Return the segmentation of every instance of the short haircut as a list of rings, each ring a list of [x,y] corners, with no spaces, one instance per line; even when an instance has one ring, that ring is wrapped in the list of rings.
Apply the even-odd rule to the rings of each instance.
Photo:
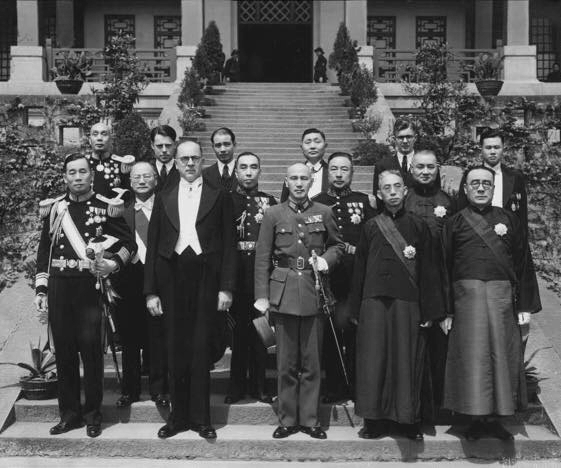
[[[187,143],[191,143],[195,144],[199,147],[201,155],[202,157],[203,153],[202,147],[199,141],[189,140],[182,140],[177,144],[176,151],[183,145]]]
[[[251,156],[255,157],[258,161],[259,167],[261,167],[261,161],[260,157],[255,154],[251,152],[243,152],[237,156],[235,166],[237,169],[239,159],[244,156]]]
[[[231,138],[232,143],[235,144],[236,142],[236,138],[234,132],[230,129],[226,127],[221,127],[213,131],[210,138],[211,143],[214,144],[214,137],[217,135],[229,135]]]
[[[88,163],[88,168],[89,166],[89,162],[85,155],[82,153],[78,152],[74,152],[66,155],[64,160],[63,167],[63,171],[66,172],[68,164],[71,162],[82,159],[86,160]],[[90,170],[91,172],[91,167]]]
[[[156,135],[160,135],[166,137],[168,137],[175,141],[177,137],[177,135],[175,131],[171,126],[167,125],[160,125],[158,126],[153,128],[150,132],[150,140],[154,143]]]
[[[380,188],[381,186],[381,182],[383,177],[387,175],[395,175],[399,177],[402,181],[403,183],[403,177],[400,171],[396,169],[388,169],[381,172],[378,177],[378,184]]]
[[[438,165],[438,158],[435,150],[431,148],[423,147],[422,147],[414,151],[413,159],[418,154],[420,154],[427,153],[433,155],[435,158]]]
[[[132,165],[131,170],[138,166],[138,165],[145,164],[151,167],[152,170],[155,176],[157,173],[157,171],[154,165],[148,161],[144,161],[140,160],[142,161],[137,161]]]
[[[316,128],[309,128],[305,130],[304,131],[301,138],[302,142],[308,134],[311,134],[316,133],[321,135],[323,140],[326,141],[326,138],[324,132]]]
[[[399,132],[403,131],[404,130],[411,129],[417,136],[417,129],[415,123],[411,120],[407,118],[402,117],[398,118],[397,118],[394,124],[393,130],[393,134],[395,135]]]
[[[487,171],[492,174],[493,178],[494,181],[495,177],[495,170],[494,172],[491,168],[481,165],[477,166],[475,166],[468,169],[465,174],[465,181],[467,184],[467,180],[470,173],[475,170],[483,170]]]
[[[348,159],[351,164],[351,166],[353,165],[353,161],[352,157],[349,153],[343,152],[335,152],[330,155],[329,156],[327,161],[328,163],[333,159],[337,157],[343,157]]]
[[[491,128],[487,128],[481,132],[479,139],[480,145],[483,146],[483,143],[485,139],[494,138],[499,138],[501,139],[501,143],[504,144],[504,137],[502,133],[499,129]]]

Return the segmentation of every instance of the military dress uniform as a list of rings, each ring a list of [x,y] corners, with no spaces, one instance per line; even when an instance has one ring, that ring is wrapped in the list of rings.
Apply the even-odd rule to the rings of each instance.
[[[116,195],[115,188],[130,189],[130,171],[134,162],[126,164],[120,161],[121,157],[113,154],[106,158],[100,159],[95,153],[88,153],[85,155],[94,174],[93,189],[95,193],[111,198]]]
[[[255,248],[264,214],[270,206],[276,205],[275,197],[255,189],[247,191],[238,185],[232,194],[237,235],[238,264],[237,287],[231,311],[235,320],[233,335],[232,358],[231,362],[229,395],[233,397],[241,397],[247,393],[256,398],[261,399],[265,394],[265,376],[267,351],[256,332],[252,322],[260,313],[254,309],[254,282]]]
[[[308,199],[298,204],[290,199],[265,211],[256,250],[255,273],[255,299],[268,298],[276,329],[278,381],[279,419],[282,426],[291,428],[301,426],[310,428],[319,426],[318,414],[321,370],[321,350],[323,334],[323,317],[316,293],[314,275],[309,260],[313,251],[325,259],[330,269],[338,262],[344,251],[344,245],[331,210],[326,206]]]
[[[335,322],[339,341],[344,350],[344,357],[351,386],[354,386],[354,377],[356,342],[356,330],[349,328],[349,316],[346,307],[346,301],[350,291],[354,260],[354,254],[349,252],[348,246],[356,247],[363,225],[376,214],[375,210],[371,207],[368,195],[364,193],[352,191],[349,186],[341,190],[331,187],[326,191],[316,196],[313,200],[331,207],[337,224],[347,248],[340,262],[335,267],[330,275],[331,289],[337,302]],[[335,342],[331,330],[326,328],[324,340],[323,362],[325,373],[325,387],[323,393],[327,400],[344,396],[349,389],[346,388],[344,377],[340,364]]]
[[[90,271],[90,262],[85,253],[92,240],[100,240],[100,235],[104,236],[104,257],[114,260],[121,268],[127,263],[136,248],[132,235],[119,212],[91,193],[77,197],[71,194],[41,202],[41,213],[44,218],[37,258],[36,294],[47,294],[49,322],[56,351],[56,364],[59,383],[58,398],[61,421],[71,424],[77,424],[83,419],[86,424],[99,425],[101,420],[100,408],[103,390],[103,364],[102,311],[100,307],[100,292],[96,287],[96,278]],[[79,353],[82,359],[84,371],[85,403],[82,407],[80,400]]]

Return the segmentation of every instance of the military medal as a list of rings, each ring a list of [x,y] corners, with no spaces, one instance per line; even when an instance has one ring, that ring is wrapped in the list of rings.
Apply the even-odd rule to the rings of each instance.
[[[96,165],[96,170],[99,172],[103,172],[104,170],[105,169],[103,164],[100,163]]]

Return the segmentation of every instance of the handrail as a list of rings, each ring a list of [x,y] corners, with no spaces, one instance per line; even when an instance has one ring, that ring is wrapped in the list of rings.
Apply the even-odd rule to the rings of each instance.
[[[148,48],[134,49],[133,50],[139,60],[141,68],[150,82],[174,82],[176,79],[176,52],[174,48],[166,49]],[[47,79],[51,80],[50,71],[64,55],[66,53],[72,52],[78,55],[83,53],[92,60],[91,74],[87,77],[86,81],[91,82],[99,82],[108,77],[110,73],[109,67],[103,55],[103,49],[99,48],[60,48],[52,47],[51,39],[47,39],[45,47],[48,75]]]

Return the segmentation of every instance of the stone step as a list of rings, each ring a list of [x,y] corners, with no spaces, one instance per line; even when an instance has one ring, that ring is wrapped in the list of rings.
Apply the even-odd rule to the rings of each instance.
[[[4,457],[13,456],[42,456],[95,457],[101,454],[106,457],[169,458],[223,460],[288,460],[333,462],[372,461],[424,461],[475,459],[484,460],[513,460],[556,458],[561,456],[561,442],[559,438],[542,427],[529,425],[507,427],[516,435],[513,443],[504,443],[494,439],[485,439],[475,442],[469,442],[459,436],[456,428],[452,429],[448,426],[437,426],[434,435],[426,435],[423,443],[413,442],[398,436],[387,437],[380,440],[363,440],[357,437],[357,428],[333,426],[327,429],[328,440],[315,440],[301,432],[283,440],[272,439],[273,426],[253,425],[237,425],[217,426],[217,439],[211,442],[202,439],[193,431],[184,432],[166,440],[159,440],[156,435],[161,423],[115,423],[103,424],[103,432],[98,438],[92,439],[87,437],[83,428],[57,436],[47,435],[52,423],[17,422],[0,434],[0,451]]]
[[[304,129],[301,127],[295,127],[291,129],[282,128],[282,133],[279,133],[279,127],[268,127],[273,131],[270,133],[263,133],[263,130],[258,130],[249,126],[245,127],[241,127],[234,125],[231,129],[235,133],[237,142],[246,141],[260,141],[273,143],[278,142],[288,142],[299,146],[302,133]],[[324,131],[329,145],[334,141],[358,140],[363,138],[361,134],[357,132],[353,133],[349,133],[348,129],[344,125],[332,127],[331,131]],[[210,137],[215,129],[219,128],[212,119],[207,122],[214,125],[207,126],[207,130],[200,132],[196,132],[198,137],[205,138],[210,142]],[[352,128],[349,122],[349,128]]]
[[[253,135],[246,138],[237,138],[238,144],[242,142],[247,146],[252,145],[264,147],[277,148],[277,147],[284,148],[288,146],[300,150],[300,143],[298,138],[281,136],[277,140],[273,137],[265,138],[265,136]],[[351,134],[344,137],[330,138],[328,143],[330,147],[334,145],[338,146],[349,145],[357,145],[361,139],[359,134],[352,134]],[[201,140],[203,144],[210,146],[211,144],[210,139],[207,135],[203,135],[196,133],[195,135]]]

